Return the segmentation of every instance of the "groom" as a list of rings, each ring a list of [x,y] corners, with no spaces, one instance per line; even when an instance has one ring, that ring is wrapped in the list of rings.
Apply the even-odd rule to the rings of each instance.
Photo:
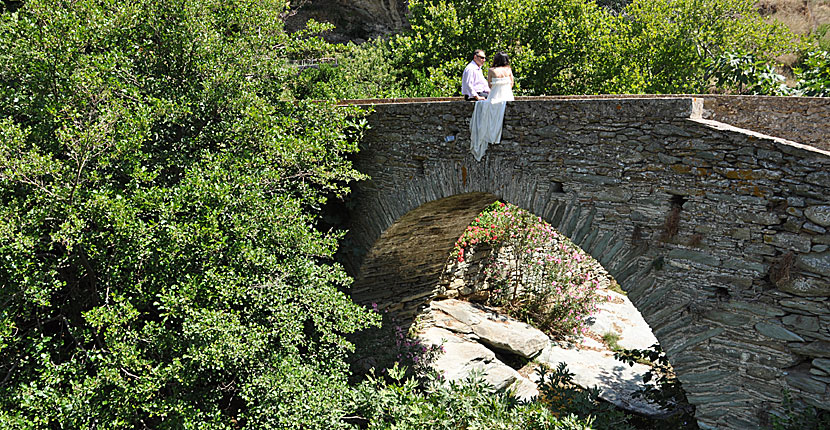
[[[466,100],[485,100],[489,94],[490,90],[487,80],[484,77],[481,68],[486,60],[485,54],[483,50],[476,50],[471,61],[466,67],[462,76],[462,94]]]

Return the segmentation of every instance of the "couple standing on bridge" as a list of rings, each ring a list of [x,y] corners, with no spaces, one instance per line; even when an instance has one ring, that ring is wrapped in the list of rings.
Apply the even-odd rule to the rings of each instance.
[[[482,66],[486,60],[486,56],[483,50],[475,50],[472,59],[465,69],[462,76],[462,93],[467,100],[476,102],[470,125],[471,129],[471,151],[478,162],[482,159],[489,143],[499,143],[501,139],[503,118],[507,101],[514,101],[512,89],[514,83],[514,79],[508,55],[501,51],[495,55],[493,65],[489,68],[486,81],[481,70]]]

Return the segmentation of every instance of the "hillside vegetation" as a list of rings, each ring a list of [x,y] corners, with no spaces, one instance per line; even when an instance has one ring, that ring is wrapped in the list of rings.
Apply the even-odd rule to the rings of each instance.
[[[516,93],[524,95],[631,93],[706,93],[710,92],[785,95],[826,95],[830,74],[827,51],[819,46],[816,31],[799,37],[781,23],[762,15],[753,0],[668,0],[594,3],[580,0],[489,0],[482,2],[462,0],[414,0],[409,2],[411,28],[395,35],[360,45],[342,46],[337,66],[311,70],[304,74],[306,96],[318,98],[343,98],[459,95],[458,80],[474,49],[482,49],[491,54],[502,50],[510,55],[517,82]],[[790,74],[789,86],[781,74],[782,70]]]

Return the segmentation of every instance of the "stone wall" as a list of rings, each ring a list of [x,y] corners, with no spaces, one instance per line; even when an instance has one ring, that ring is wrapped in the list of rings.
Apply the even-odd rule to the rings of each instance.
[[[709,119],[783,138],[830,151],[830,99],[814,97],[789,97],[714,95],[704,97],[704,107],[703,118]]]
[[[357,185],[351,200],[351,230],[343,246],[342,261],[357,278],[352,290],[353,298],[411,313],[430,299],[455,240],[478,212],[495,199],[511,202],[544,218],[603,264],[626,291],[667,351],[704,428],[756,428],[780,402],[782,388],[821,408],[830,406],[830,234],[830,153],[702,118],[701,99],[683,98],[580,99],[519,100],[507,106],[502,144],[492,145],[480,163],[469,154],[469,119],[474,105],[463,101],[377,105],[355,166],[373,178]]]

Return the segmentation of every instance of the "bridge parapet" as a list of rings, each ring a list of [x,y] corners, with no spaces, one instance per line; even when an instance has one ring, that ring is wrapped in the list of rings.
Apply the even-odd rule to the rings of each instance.
[[[342,259],[355,276],[354,298],[411,313],[430,298],[454,242],[476,214],[495,199],[511,202],[544,218],[600,261],[625,289],[666,350],[705,426],[737,428],[756,428],[771,406],[779,403],[784,387],[821,408],[830,405],[830,233],[830,153],[703,118],[706,104],[692,98],[561,98],[521,100],[507,104],[502,144],[491,145],[480,163],[469,152],[469,121],[473,103],[454,101],[377,104],[355,166],[373,178],[355,187],[350,230]]]

